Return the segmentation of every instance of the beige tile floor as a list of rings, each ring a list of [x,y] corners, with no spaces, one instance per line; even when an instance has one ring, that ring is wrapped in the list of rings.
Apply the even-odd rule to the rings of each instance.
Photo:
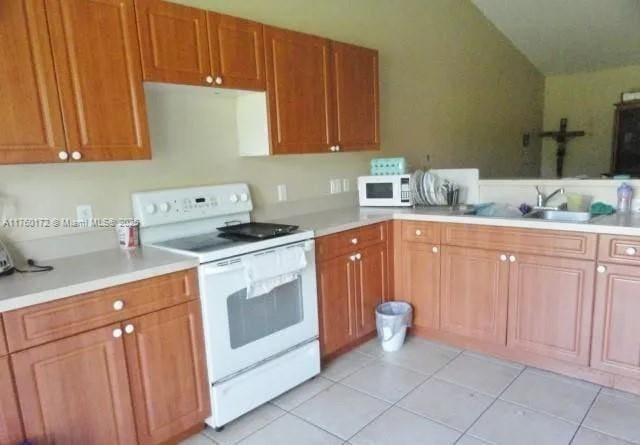
[[[411,337],[399,352],[384,353],[375,340],[368,343],[330,363],[321,375],[233,422],[220,432],[208,429],[184,442],[183,445],[341,445],[419,445],[440,444],[475,445],[549,445],[562,444],[585,445],[640,445],[640,397],[540,370]]]

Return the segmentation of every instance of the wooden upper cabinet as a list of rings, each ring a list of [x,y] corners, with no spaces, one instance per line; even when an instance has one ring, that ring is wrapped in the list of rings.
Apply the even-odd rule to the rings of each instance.
[[[389,288],[388,277],[387,244],[381,243],[358,251],[359,259],[356,261],[358,282],[356,298],[356,333],[360,337],[376,331],[376,319],[375,312],[377,306],[388,298],[388,292]]]
[[[139,445],[164,443],[204,421],[210,414],[210,405],[208,379],[205,361],[203,331],[199,301],[193,301],[125,322],[125,345],[133,398]],[[129,328],[134,330],[128,333]]]
[[[467,337],[477,341],[502,345],[506,345],[508,288],[509,280],[509,262],[500,258],[501,254],[495,251],[447,246],[442,246],[441,283],[441,330]]]
[[[150,158],[150,147],[142,82],[142,74],[133,0],[47,0],[47,13],[55,66],[61,101],[68,148],[71,159],[86,161],[144,159]]]
[[[23,418],[26,437],[38,445],[69,444],[127,445],[136,443],[136,435],[123,340],[112,334],[120,325],[113,325],[26,350],[12,355],[17,391]]]
[[[331,77],[331,43],[326,39],[291,31],[265,26],[264,30],[268,110],[272,154],[310,153],[315,152],[329,152],[334,140],[333,83]]]
[[[640,375],[640,323],[638,323],[638,314],[640,314],[640,268],[630,266],[607,264],[597,275],[594,314],[591,366],[601,370],[638,379]]]
[[[320,338],[322,355],[327,356],[346,346],[356,338],[355,327],[356,311],[355,307],[356,283],[356,270],[354,262],[350,260],[350,255],[344,255],[332,259],[318,262],[317,274],[318,278],[319,309],[320,315]]]
[[[215,85],[229,88],[255,90],[265,90],[264,43],[263,38],[263,24],[220,14],[209,12],[207,17],[209,45]]]
[[[0,444],[19,444],[24,438],[17,399],[14,389],[13,380],[8,357],[0,357]]]
[[[0,94],[0,164],[47,162],[59,161],[59,152],[66,154],[63,124],[57,90],[46,17],[44,0],[12,0],[0,2]]]
[[[207,32],[207,13],[203,10],[159,0],[136,0],[135,4],[139,37],[141,49],[144,79],[148,81],[198,85],[208,85],[207,77],[212,75]]]
[[[333,68],[335,88],[336,117],[337,137],[336,141],[341,151],[364,150],[379,149],[379,104],[378,81],[378,51],[338,42],[332,42]]]
[[[589,362],[594,284],[594,262],[553,257],[525,255],[515,255],[510,265],[508,331],[508,347],[587,366]]]

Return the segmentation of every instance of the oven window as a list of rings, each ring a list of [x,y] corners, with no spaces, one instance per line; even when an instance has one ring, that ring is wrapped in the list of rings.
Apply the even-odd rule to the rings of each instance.
[[[393,183],[390,182],[386,183],[366,183],[366,197],[372,199],[383,199],[387,198],[392,199],[393,197]]]
[[[247,298],[246,288],[231,294],[227,299],[227,305],[231,348],[236,349],[303,321],[302,281],[300,276],[295,280],[284,284],[274,289],[269,293],[251,298]]]

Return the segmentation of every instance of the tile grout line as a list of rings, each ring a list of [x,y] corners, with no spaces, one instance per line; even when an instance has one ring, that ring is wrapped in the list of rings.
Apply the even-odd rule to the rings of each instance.
[[[488,407],[484,410],[482,412],[473,422],[462,434],[454,443],[454,445],[458,443],[464,436],[468,434],[473,427],[480,419],[500,398],[514,383],[524,372],[529,367],[525,366],[512,380],[494,399]],[[487,442],[484,438],[480,438],[482,441]]]
[[[382,416],[393,408],[397,406],[401,401],[413,392],[419,387],[431,379],[437,373],[443,369],[462,354],[465,350],[459,350],[453,357],[440,367],[432,373],[427,376],[423,381],[397,401],[384,410],[352,435],[346,440],[348,442],[356,436],[362,431]],[[397,408],[402,409],[401,406]]]
[[[585,413],[577,428],[568,444],[570,445],[573,443],[576,436],[581,428],[582,428],[583,424],[591,410],[596,402],[602,391],[603,387],[601,385],[600,388]]]

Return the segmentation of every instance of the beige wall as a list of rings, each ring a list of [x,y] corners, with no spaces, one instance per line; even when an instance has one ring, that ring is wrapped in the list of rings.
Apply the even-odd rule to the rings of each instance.
[[[212,90],[190,87],[170,88],[147,96],[153,149],[153,161],[16,166],[0,166],[0,193],[16,204],[5,213],[14,216],[74,217],[76,204],[92,204],[95,217],[117,217],[130,215],[130,192],[141,190],[247,180],[252,186],[257,207],[263,211],[276,202],[276,185],[284,183],[289,186],[289,200],[306,204],[306,210],[352,202],[353,195],[344,195],[336,200],[328,198],[328,178],[333,177],[355,178],[367,172],[368,162],[373,156],[405,154],[414,166],[421,166],[429,153],[433,167],[480,167],[482,177],[514,176],[520,167],[522,132],[540,129],[544,82],[542,75],[466,0],[322,0],[180,0],[184,3],[379,49],[380,59],[382,153],[332,154],[246,159],[237,157],[228,102],[215,97]],[[49,230],[13,230],[9,232],[4,233],[15,240],[28,240],[62,233]],[[532,156],[536,164],[536,147]]]
[[[614,109],[613,104],[620,102],[620,93],[632,90],[640,90],[640,65],[624,67],[569,75],[550,76],[546,78],[544,116],[544,130],[557,130],[561,117],[568,117],[568,130],[584,130],[587,134],[570,142],[568,146],[564,167],[564,176],[574,176],[584,174],[595,177],[609,170],[611,153]],[[556,143],[546,138],[543,145],[541,173],[543,177],[555,177],[555,159]]]

